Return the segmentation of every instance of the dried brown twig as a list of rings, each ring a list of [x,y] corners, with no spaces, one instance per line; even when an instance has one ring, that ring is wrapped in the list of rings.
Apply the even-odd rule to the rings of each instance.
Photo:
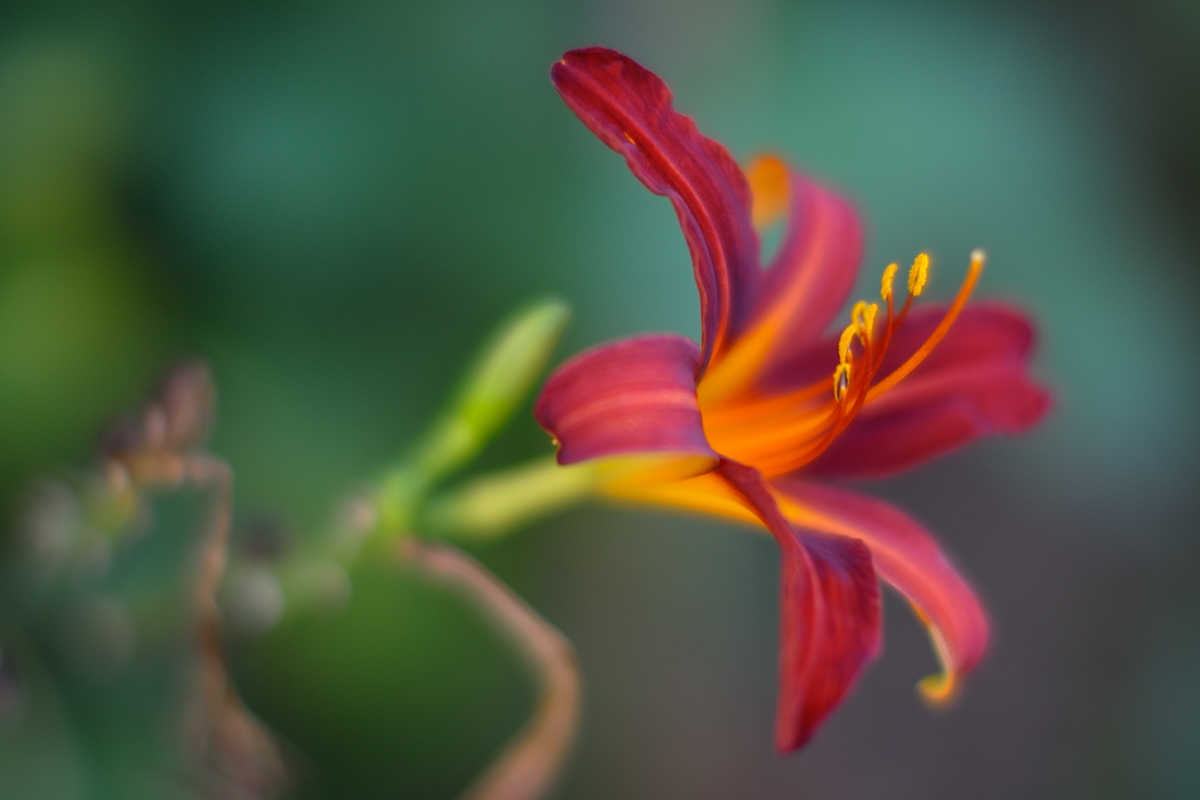
[[[243,704],[226,671],[216,596],[228,557],[232,507],[232,472],[225,462],[202,449],[212,423],[215,394],[207,367],[190,363],[175,370],[140,417],[125,420],[110,437],[106,447],[108,477],[116,489],[148,490],[188,486],[212,492],[211,516],[194,558],[191,604],[197,655],[187,689],[188,704],[181,729],[184,746],[197,765],[201,766],[212,797],[227,800],[264,800],[279,793],[287,780],[281,756],[269,731]],[[407,535],[400,538],[396,552],[400,562],[461,593],[486,615],[523,656],[537,676],[541,691],[531,719],[485,772],[464,794],[462,800],[539,800],[552,788],[574,741],[580,715],[582,683],[573,648],[565,637],[482,565],[457,548]]]
[[[196,633],[196,660],[186,690],[187,703],[181,731],[185,748],[198,765],[204,766],[212,796],[232,800],[259,800],[273,796],[283,788],[286,776],[281,756],[267,728],[243,704],[226,671],[216,594],[227,563],[232,511],[232,471],[224,461],[202,450],[211,428],[216,395],[207,366],[191,362],[174,369],[140,419],[125,420],[110,437],[106,447],[108,477],[116,484],[126,482],[137,490],[190,486],[212,492],[211,518],[196,553],[191,583],[193,626]]]
[[[459,591],[488,616],[522,654],[538,676],[542,692],[531,719],[479,780],[464,793],[462,800],[534,800],[543,796],[552,786],[570,750],[578,725],[583,687],[574,651],[566,638],[488,570],[465,553],[449,545],[407,536],[401,540],[396,551],[401,563],[415,567],[433,579]]]

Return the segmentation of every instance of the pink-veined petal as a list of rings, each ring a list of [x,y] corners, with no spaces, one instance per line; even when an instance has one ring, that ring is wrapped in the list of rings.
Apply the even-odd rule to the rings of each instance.
[[[954,690],[956,678],[974,667],[986,650],[989,633],[987,618],[974,592],[944,555],[933,537],[911,518],[885,502],[856,493],[811,483],[793,478],[772,479],[771,486],[782,499],[783,512],[795,525],[832,534],[859,538],[869,546],[880,577],[906,596],[929,627],[944,673],[926,679],[920,684],[927,698],[936,701],[946,699]]]
[[[648,453],[671,453],[716,458],[704,435],[695,389],[695,377],[700,356],[699,346],[687,337],[666,334],[643,336],[610,343],[581,353],[560,367],[548,379],[533,409],[538,422],[559,444],[558,462],[564,465],[606,456]]]
[[[806,743],[829,713],[845,698],[864,666],[878,654],[882,645],[879,591],[870,552],[857,538],[798,530],[784,518],[764,480],[756,470],[724,459],[716,471],[749,508],[753,509],[778,542],[781,554],[781,611],[780,684],[775,741],[780,752],[790,752]]]
[[[824,454],[805,467],[805,474],[845,478],[882,477],[904,471],[986,435],[1021,433],[1040,421],[1051,405],[1050,394],[1028,376],[1028,364],[1034,340],[1033,328],[1022,314],[1001,304],[981,304],[965,309],[938,347],[910,375],[879,398],[867,405]],[[878,375],[884,377],[922,344],[946,311],[942,306],[916,309],[895,334]]]
[[[702,367],[735,336],[749,310],[759,273],[758,242],[750,220],[750,193],[741,169],[722,145],[700,135],[693,120],[674,111],[671,92],[662,80],[630,59],[604,47],[571,51],[552,67],[551,76],[557,90],[580,119],[609,147],[624,155],[631,171],[654,193],[669,197],[677,213],[691,254],[700,295],[703,333]]]

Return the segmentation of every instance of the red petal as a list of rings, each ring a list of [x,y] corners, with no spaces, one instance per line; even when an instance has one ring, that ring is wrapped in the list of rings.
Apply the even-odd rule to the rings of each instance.
[[[805,468],[806,473],[849,478],[881,477],[904,471],[987,435],[1022,433],[1041,420],[1052,403],[1048,392],[1029,378],[1027,370],[1034,339],[1033,327],[1020,312],[998,304],[980,304],[965,310],[936,349],[902,382],[865,408],[825,453]],[[942,305],[915,310],[896,333],[878,374],[881,378],[905,361],[925,340],[946,311]]]
[[[696,398],[695,378],[700,356],[699,347],[691,340],[677,335],[652,335],[619,341],[586,351],[562,365],[548,380],[533,410],[540,425],[560,443],[558,462],[563,465],[594,458],[619,454],[658,452],[690,454],[716,458],[705,437]]]
[[[789,214],[787,231],[777,254],[760,284],[757,300],[743,334],[722,359],[711,367],[700,390],[703,398],[715,401],[736,396],[751,384],[760,384],[759,376],[773,371],[773,365],[790,362],[796,352],[817,340],[843,306],[854,284],[862,253],[862,228],[855,210],[846,200],[796,172],[789,171]],[[837,363],[835,349],[829,373]]]
[[[989,636],[987,619],[975,594],[942,553],[933,537],[911,518],[887,503],[855,493],[792,479],[772,479],[772,488],[783,497],[784,512],[794,524],[822,532],[860,538],[870,548],[878,574],[906,596],[925,618],[933,633],[948,678],[964,673],[975,666],[985,651]]]
[[[771,318],[779,317],[776,340],[791,348],[800,347],[818,338],[829,326],[846,301],[853,287],[862,255],[862,228],[856,211],[845,199],[796,172],[790,172],[790,206],[787,230],[778,252],[765,275],[751,319],[751,326]]]
[[[624,155],[632,172],[654,193],[669,197],[677,213],[692,256],[696,281],[700,292],[703,333],[703,365],[733,337],[748,312],[759,271],[757,238],[750,221],[750,191],[740,168],[723,146],[702,136],[690,118],[673,111],[671,91],[658,77],[623,55],[602,47],[568,52],[551,70],[552,81],[568,105],[605,144]]]
[[[829,713],[843,700],[864,666],[880,652],[881,642],[879,590],[869,550],[856,538],[799,531],[785,520],[760,474],[753,469],[724,459],[717,471],[760,518],[778,541],[781,553],[781,683],[775,741],[780,752],[789,752],[805,744]]]

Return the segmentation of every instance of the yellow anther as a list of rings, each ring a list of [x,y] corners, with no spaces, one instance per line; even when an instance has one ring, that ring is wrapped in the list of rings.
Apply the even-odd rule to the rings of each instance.
[[[858,333],[858,326],[852,322],[843,332],[840,338],[838,347],[839,361],[841,365],[847,364],[851,360],[851,356],[849,348],[854,338]]]
[[[892,297],[893,291],[893,283],[895,275],[898,269],[898,264],[892,263],[887,266],[882,276],[881,289],[882,300],[887,301]]]
[[[909,272],[908,283],[908,293],[914,297],[919,296],[926,283],[928,275],[929,261],[928,255],[924,253],[920,253],[916,258]]]
[[[878,304],[868,304],[863,301],[858,301],[851,310],[851,323],[843,331],[840,337],[838,346],[839,364],[835,371],[833,378],[835,400],[841,401],[848,387],[851,373],[853,358],[851,347],[856,336],[865,348],[871,336],[878,309]]]
[[[866,306],[862,313],[862,317],[860,326],[861,330],[861,338],[863,338],[864,343],[872,337],[874,322],[879,308],[877,304],[871,304]]]
[[[836,369],[833,378],[833,390],[835,400],[840,402],[845,396],[849,386],[849,382],[851,367],[850,363],[842,362]]]
[[[860,339],[865,345],[869,338],[873,329],[873,323],[879,307],[875,304],[868,304],[863,301],[858,301],[851,309],[851,325],[856,328]]]
[[[968,300],[985,266],[986,258],[984,251],[978,249],[972,252],[968,273],[954,300],[938,325],[924,342],[909,358],[886,377],[872,386],[866,395],[865,402],[870,403],[889,390],[913,371],[933,350],[944,337]]]
[[[864,316],[867,306],[866,302],[859,300],[852,308],[850,314],[851,320],[851,324],[855,326],[861,330],[864,324]]]

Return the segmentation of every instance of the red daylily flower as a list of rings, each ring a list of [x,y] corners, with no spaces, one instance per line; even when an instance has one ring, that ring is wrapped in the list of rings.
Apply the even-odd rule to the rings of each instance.
[[[961,290],[950,305],[909,309],[925,283],[929,258],[919,255],[908,276],[908,297],[898,309],[892,287],[897,265],[884,270],[880,305],[858,303],[842,335],[823,335],[853,286],[862,250],[860,221],[849,203],[768,156],[744,173],[723,146],[702,136],[691,119],[673,111],[671,91],[658,77],[616,51],[592,48],[570,52],[552,68],[553,83],[569,106],[606,145],[625,156],[629,168],[650,190],[672,200],[690,250],[701,300],[702,344],[671,334],[645,335],[600,346],[575,357],[551,375],[535,407],[537,420],[556,440],[560,465],[592,460],[612,466],[602,490],[614,497],[702,511],[761,523],[775,536],[782,554],[781,680],[775,743],[785,753],[804,744],[881,648],[878,576],[907,596],[931,633],[943,670],[919,684],[930,700],[945,699],[986,650],[989,626],[978,600],[926,531],[902,512],[878,500],[823,485],[823,478],[879,477],[913,467],[984,435],[1021,432],[1036,423],[1049,407],[1049,395],[1026,375],[1034,331],[1022,313],[997,303],[964,308],[984,264],[977,250]],[[770,266],[761,269],[756,227],[787,217],[786,233]]]

